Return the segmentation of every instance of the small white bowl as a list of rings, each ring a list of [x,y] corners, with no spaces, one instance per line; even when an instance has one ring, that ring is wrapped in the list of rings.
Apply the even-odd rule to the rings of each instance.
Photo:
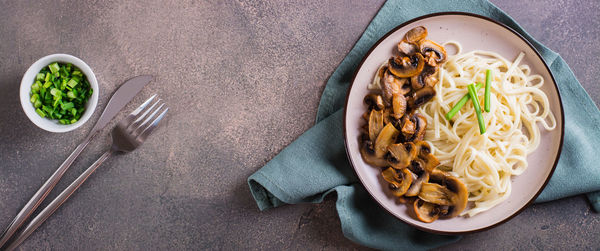
[[[61,133],[71,131],[83,125],[92,115],[97,105],[99,94],[99,89],[96,77],[89,66],[79,58],[66,54],[53,54],[44,57],[38,60],[30,66],[23,76],[20,87],[20,99],[23,110],[29,119],[37,126],[47,131]],[[30,94],[31,86],[34,82],[36,76],[42,68],[54,62],[69,63],[77,67],[78,67],[87,78],[93,91],[92,95],[87,102],[84,113],[77,122],[67,125],[60,124],[57,120],[42,117],[37,114],[33,105],[30,101]]]

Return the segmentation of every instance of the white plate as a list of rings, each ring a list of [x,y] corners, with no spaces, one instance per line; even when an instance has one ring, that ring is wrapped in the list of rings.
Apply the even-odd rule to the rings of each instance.
[[[374,45],[360,64],[347,96],[344,123],[345,137],[347,154],[361,182],[376,201],[389,212],[405,222],[425,231],[446,234],[457,234],[484,230],[504,222],[517,214],[537,197],[551,176],[557,163],[562,146],[564,126],[562,105],[555,81],[547,66],[532,45],[511,29],[488,18],[468,13],[438,13],[411,20],[395,28]],[[550,107],[557,119],[557,128],[552,131],[541,130],[541,143],[539,148],[528,156],[529,166],[524,173],[512,178],[512,193],[508,199],[489,210],[472,217],[457,217],[450,219],[441,219],[428,224],[409,216],[409,208],[403,204],[396,203],[380,174],[380,169],[367,164],[362,160],[359,150],[360,126],[364,124],[361,117],[367,108],[363,103],[363,98],[369,91],[367,87],[381,63],[392,56],[397,44],[403,37],[406,32],[417,26],[425,26],[428,31],[428,38],[441,44],[450,40],[459,41],[463,47],[463,53],[476,49],[494,51],[512,61],[521,52],[525,52],[525,57],[522,63],[530,66],[533,73],[541,75],[546,80],[542,89],[549,97]]]

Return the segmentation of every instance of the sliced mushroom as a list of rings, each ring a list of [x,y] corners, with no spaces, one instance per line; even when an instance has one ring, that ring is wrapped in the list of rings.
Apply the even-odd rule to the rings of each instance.
[[[392,144],[393,144],[399,132],[391,123],[388,123],[380,132],[376,139],[374,148],[375,150],[375,157],[384,159],[383,158],[388,151],[387,152],[387,147]]]
[[[430,40],[425,39],[427,40],[421,40],[419,43],[419,47],[421,54],[425,57],[425,61],[431,66],[436,66],[446,61],[447,55],[446,51],[444,47]]]
[[[384,167],[388,165],[387,161],[382,158],[379,158],[375,156],[375,152],[373,142],[369,140],[363,140],[360,150],[362,158],[368,164],[377,167]]]
[[[398,94],[394,94],[392,100],[392,111],[391,116],[398,120],[398,119],[402,118],[406,111],[407,105],[406,97],[404,95]]]
[[[444,213],[444,216],[449,218],[457,216],[466,208],[468,200],[468,192],[465,184],[457,178],[453,176],[446,174],[445,178],[445,182],[448,189],[453,192],[457,194],[457,200],[453,201],[452,205],[448,210],[448,211]]]
[[[416,148],[416,151],[418,155],[423,156],[431,153],[431,146],[425,141],[420,140],[416,140],[415,139],[414,144]]]
[[[411,89],[406,90],[405,85],[407,85],[408,79],[404,78],[399,78],[394,75],[388,70],[384,73],[382,81],[382,88],[383,100],[385,104],[390,105],[392,101],[393,95],[403,95],[409,92]]]
[[[368,124],[368,129],[369,139],[374,143],[377,138],[377,137],[384,126],[383,119],[383,111],[381,110],[371,110],[371,111]]]
[[[428,34],[427,29],[423,26],[418,26],[408,31],[405,36],[406,41],[410,43],[417,43],[425,38]]]
[[[417,196],[419,193],[421,189],[422,184],[428,182],[429,180],[429,173],[427,172],[422,172],[421,175],[416,176],[418,175],[415,174],[416,178],[413,177],[413,182],[410,187],[405,194],[405,196]]]
[[[411,77],[411,86],[414,90],[418,90],[426,86],[434,87],[437,84],[438,80],[438,67],[425,66],[423,70],[419,75]]]
[[[413,180],[412,176],[408,170],[403,169],[397,172],[394,168],[390,167],[383,171],[382,170],[382,175],[385,180],[389,183],[391,192],[392,191],[393,195],[399,197],[404,195],[409,188]]]
[[[432,87],[426,86],[422,88],[413,93],[413,94],[410,100],[410,105],[411,109],[417,109],[417,108],[431,100],[436,94],[435,90]]]
[[[454,194],[452,198],[452,203],[445,208],[441,206],[441,214],[439,215],[449,218],[457,216],[465,209],[467,205],[468,193],[467,189],[463,182],[457,178],[445,172],[437,170],[433,170],[430,175],[430,183],[434,183],[440,185],[442,185],[447,188],[447,190]]]
[[[383,111],[383,121],[384,125],[388,125],[386,124],[391,123],[393,122],[391,119],[390,112],[391,114],[391,109],[387,108],[386,107]]]
[[[415,125],[411,118],[412,117],[407,114],[402,118],[403,125],[401,129],[401,131],[403,134],[404,138],[410,138],[415,132]]]
[[[416,145],[412,142],[406,142],[404,144],[405,148],[409,153],[410,155],[410,159],[415,159],[418,155],[418,150],[419,150]]]
[[[388,67],[387,61],[386,61],[378,68],[377,72],[374,77],[373,82],[368,85],[368,89],[373,90],[378,90],[382,88],[381,81],[385,72],[387,71]]]
[[[413,148],[408,150],[404,144],[398,143],[396,144],[392,144],[388,146],[388,154],[385,156],[389,164],[396,169],[402,169],[408,167],[412,161],[413,155],[412,151],[417,151]]]
[[[428,183],[422,184],[421,189],[418,195],[419,198],[423,200],[434,204],[441,205],[451,206],[458,199],[458,195],[450,190],[446,187],[439,184],[426,182]]]
[[[396,76],[400,78],[406,78],[411,77],[417,75],[422,71],[425,64],[423,56],[419,53],[415,53],[414,55],[405,57],[396,57],[390,58],[388,62],[389,66],[389,71]]]
[[[384,109],[385,105],[381,96],[381,95],[376,94],[373,93],[366,95],[364,99],[364,103],[370,108],[368,109],[380,110]]]
[[[403,40],[399,43],[398,44],[398,51],[405,55],[409,56],[413,55],[419,50],[418,46],[413,43],[408,43],[408,42]]]
[[[414,201],[413,208],[416,215],[418,219],[426,223],[430,223],[438,219],[439,217],[439,213],[438,206],[434,204],[424,201],[420,199],[418,199]]]
[[[425,117],[421,114],[416,112],[413,116],[413,120],[415,121],[415,134],[414,132],[412,139],[411,137],[411,141],[418,140],[423,140],[425,134],[425,130],[427,126],[427,121]]]
[[[419,156],[419,161],[420,161],[423,168],[428,172],[432,172],[440,163],[438,159],[432,154],[431,153],[424,156]]]
[[[426,171],[422,165],[422,161],[421,163],[418,158],[414,158],[411,162],[411,163],[407,168],[413,173],[418,176],[420,176],[424,173],[426,172]]]

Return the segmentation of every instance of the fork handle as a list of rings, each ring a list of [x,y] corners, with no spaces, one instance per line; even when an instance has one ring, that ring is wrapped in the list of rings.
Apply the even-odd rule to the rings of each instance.
[[[18,229],[31,215],[46,197],[59,181],[64,174],[74,161],[87,146],[93,138],[99,131],[95,131],[87,136],[81,144],[80,143],[71,154],[61,165],[47,180],[20,211],[3,233],[0,239],[0,248],[5,244]]]
[[[27,238],[65,202],[89,177],[104,161],[115,152],[111,149],[106,152],[97,160],[85,171],[72,183],[64,190],[46,207],[20,232],[13,242],[8,245],[7,250],[13,250],[19,245]]]

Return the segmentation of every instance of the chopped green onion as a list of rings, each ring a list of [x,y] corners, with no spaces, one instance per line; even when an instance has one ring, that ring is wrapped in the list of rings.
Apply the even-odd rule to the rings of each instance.
[[[61,66],[60,69],[60,76],[64,78],[68,77],[70,75],[65,66]]]
[[[43,105],[42,108],[42,110],[46,111],[47,113],[51,113],[52,111],[52,110],[49,106]]]
[[[46,113],[45,113],[41,110],[38,108],[37,110],[36,108],[36,113],[42,117],[46,117],[47,116]]]
[[[468,87],[469,94],[474,107],[476,113],[480,131],[480,134],[484,134],[486,130],[485,129],[485,125],[480,106],[479,101],[477,97],[476,88],[474,84],[469,84]]]
[[[455,115],[467,102],[470,98],[469,94],[467,93],[457,102],[445,116],[447,120],[451,120]],[[476,86],[476,88],[477,90],[481,88],[483,85],[482,83],[478,83]]]
[[[50,94],[53,96],[59,95],[60,92],[61,91],[55,88],[53,88],[50,90]]]
[[[42,87],[42,83],[40,81],[36,81],[32,86],[31,88],[33,93],[37,93],[39,92],[41,87]]]
[[[31,102],[34,103],[35,103],[35,101],[39,100],[39,95],[37,94],[33,94],[30,99]]]
[[[486,72],[486,77],[484,103],[484,108],[486,112],[490,112],[490,90],[491,86],[492,74],[490,69],[487,69]]]
[[[88,81],[79,69],[71,64],[65,64],[54,62],[45,67],[40,70],[31,86],[30,97],[31,102],[40,116],[58,120],[58,123],[65,124],[71,124],[78,121],[85,110],[85,106],[93,92]]]
[[[74,88],[78,83],[76,80],[72,79],[68,81],[67,84],[69,87]]]
[[[75,105],[71,102],[65,102],[67,103],[62,103],[61,106],[62,110],[69,110],[73,108],[74,106]]]
[[[50,72],[54,73],[53,74],[59,71],[59,66],[57,62],[55,62],[53,63],[49,65],[48,65]]]

